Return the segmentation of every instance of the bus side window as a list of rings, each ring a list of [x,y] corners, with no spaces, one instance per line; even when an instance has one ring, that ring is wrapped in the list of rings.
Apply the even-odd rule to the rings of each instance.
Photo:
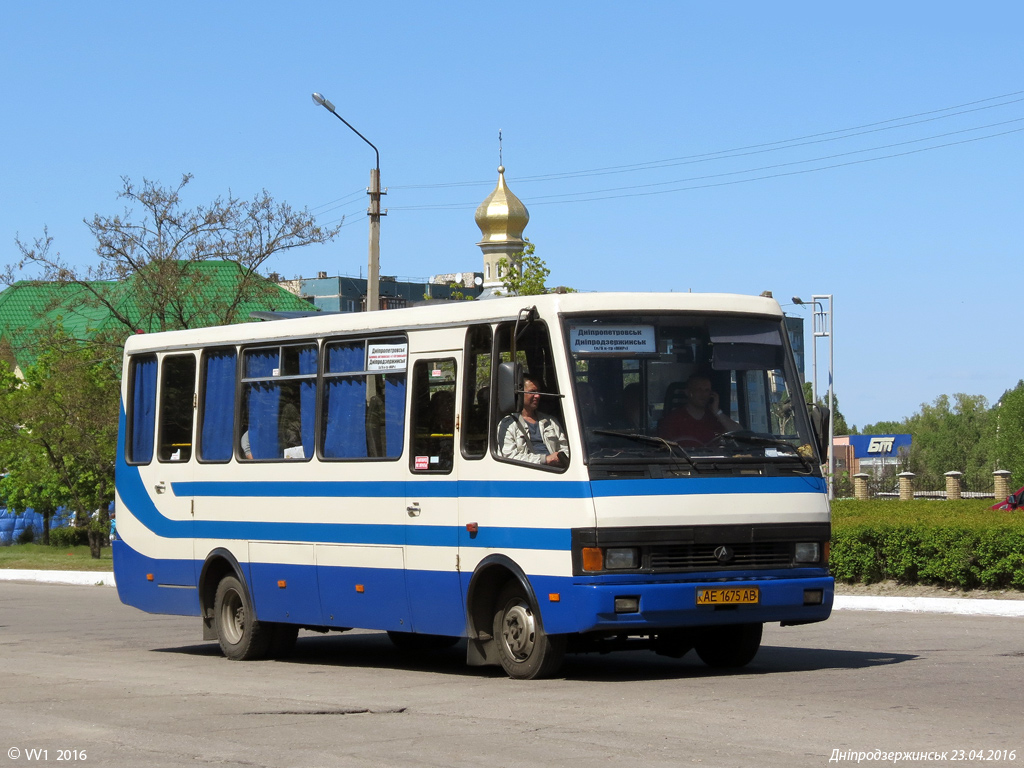
[[[394,339],[352,340],[328,343],[325,348],[324,393],[320,450],[322,458],[329,460],[348,459],[396,459],[402,455],[405,413],[406,374],[402,360],[407,355],[407,341],[403,338]],[[370,372],[368,356],[381,357],[387,361],[388,372]]]
[[[209,349],[204,352],[202,360],[202,390],[200,420],[199,459],[204,461],[227,462],[233,455],[234,424],[236,393],[236,367],[237,355],[234,347],[219,349]]]
[[[486,455],[488,444],[488,434],[491,357],[492,351],[492,332],[489,325],[475,325],[468,330],[465,361],[462,442],[462,453],[466,458],[478,459]]]
[[[453,466],[454,442],[456,361],[451,359],[417,361],[413,370],[413,397],[411,469],[418,472],[450,472]]]
[[[153,457],[155,430],[157,369],[157,360],[155,355],[132,356],[131,364],[127,435],[125,441],[126,460],[133,464],[148,464]]]
[[[191,460],[194,418],[196,360],[192,354],[165,356],[162,361],[160,398],[159,441],[158,457],[161,462],[183,462]]]
[[[244,354],[242,445],[248,444],[252,460],[291,459],[308,459],[313,455],[314,439],[318,350],[316,344],[294,344],[290,345],[249,349]]]
[[[544,394],[540,399],[538,412],[557,423],[557,429],[549,432],[559,432],[561,437],[559,448],[564,444],[566,424],[563,415],[562,398],[557,395],[562,391],[556,380],[553,354],[546,324],[535,320],[524,328],[520,327],[520,334],[516,342],[516,361],[522,365],[524,371],[542,384]],[[510,453],[505,439],[510,429],[520,429],[512,419],[508,418],[512,414],[496,413],[495,446],[495,458],[535,467],[555,468],[532,456],[529,461],[521,460]],[[495,336],[495,356],[494,374],[496,377],[497,363],[511,361],[512,334],[516,324],[508,322],[500,325]],[[566,443],[565,452],[568,457],[568,447]]]

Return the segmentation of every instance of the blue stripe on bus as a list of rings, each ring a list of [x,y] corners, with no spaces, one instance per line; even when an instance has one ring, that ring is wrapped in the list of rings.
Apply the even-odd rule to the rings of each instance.
[[[224,497],[249,498],[404,498],[411,496],[422,498],[514,498],[581,499],[591,497],[590,483],[585,481],[484,481],[411,479],[392,481],[189,481],[172,483],[172,490],[175,496],[220,498]]]
[[[806,493],[823,494],[826,489],[824,478],[818,477],[773,477],[751,476],[727,477],[702,477],[624,480],[600,480],[591,483],[594,498],[601,498],[635,496],[672,496],[730,494],[759,494]]]
[[[535,498],[558,499],[608,498],[633,496],[742,494],[825,493],[824,479],[816,477],[727,477],[583,481],[541,480],[512,481],[428,480],[415,479],[392,481],[192,481],[171,483],[174,496],[221,498],[405,498],[499,498],[520,499]]]
[[[158,536],[178,539],[195,537],[202,538],[251,540],[255,539],[300,542],[427,546],[495,547],[552,550],[569,550],[571,533],[566,529],[511,527],[484,527],[474,536],[457,526],[395,525],[368,524],[184,520],[172,520],[163,515],[154,503],[141,478],[138,467],[127,465],[119,448],[117,470],[117,488],[124,506],[141,524]]]

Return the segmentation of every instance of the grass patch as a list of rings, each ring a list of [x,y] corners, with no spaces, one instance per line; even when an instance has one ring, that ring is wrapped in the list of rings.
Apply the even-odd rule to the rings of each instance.
[[[101,551],[101,559],[93,559],[88,546],[55,547],[38,544],[17,544],[0,548],[0,569],[53,570],[109,572],[113,570],[111,551],[109,547],[104,547]]]

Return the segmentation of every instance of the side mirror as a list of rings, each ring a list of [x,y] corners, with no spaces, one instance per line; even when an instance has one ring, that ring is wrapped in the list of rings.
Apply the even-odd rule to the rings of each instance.
[[[829,427],[831,415],[829,409],[820,405],[815,404],[809,406],[809,414],[814,435],[820,458],[825,461],[828,454],[829,442]]]
[[[517,413],[522,410],[523,371],[520,363],[510,362],[504,362],[499,365],[497,376],[497,406],[499,415],[503,416],[508,414]]]

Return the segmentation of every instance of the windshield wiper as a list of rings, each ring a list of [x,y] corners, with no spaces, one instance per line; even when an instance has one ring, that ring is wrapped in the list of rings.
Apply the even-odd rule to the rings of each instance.
[[[799,449],[786,440],[770,436],[761,435],[745,430],[736,430],[719,434],[713,442],[717,443],[727,439],[745,442],[752,445],[773,446],[784,448],[791,452],[805,467],[812,474],[814,470],[814,465],[811,460],[800,453]]]
[[[590,431],[594,434],[620,437],[634,441],[663,446],[668,450],[671,455],[675,456],[677,452],[696,473],[700,471],[690,456],[677,442],[656,436],[647,435],[643,433],[604,429],[594,429]]]

